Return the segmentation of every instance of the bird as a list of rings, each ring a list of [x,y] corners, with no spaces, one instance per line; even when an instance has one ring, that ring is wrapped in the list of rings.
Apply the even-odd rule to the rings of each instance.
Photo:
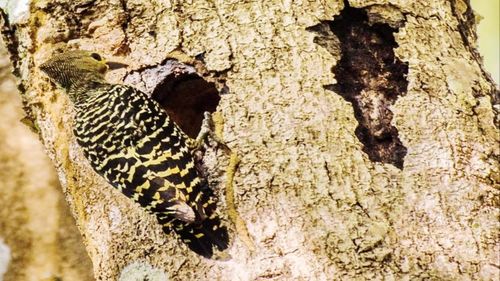
[[[214,254],[214,250],[222,251],[227,249],[229,239],[227,229],[215,211],[216,203],[214,193],[202,178],[195,164],[192,153],[197,143],[182,131],[156,101],[150,98],[143,92],[129,85],[108,83],[104,75],[111,69],[125,66],[124,64],[109,62],[98,53],[84,50],[71,50],[53,55],[39,67],[51,80],[66,92],[74,107],[75,117],[72,125],[75,138],[94,171],[103,177],[108,183],[138,204],[147,211],[154,214],[166,233],[175,232],[178,236],[191,250],[200,255],[209,258]]]

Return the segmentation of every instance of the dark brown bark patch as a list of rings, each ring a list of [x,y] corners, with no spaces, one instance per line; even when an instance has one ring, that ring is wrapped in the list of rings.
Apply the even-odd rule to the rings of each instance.
[[[337,38],[338,42],[328,45],[329,36],[319,36],[316,42],[323,46],[336,45],[341,54],[341,58],[333,69],[338,84],[325,86],[340,95],[353,105],[355,116],[359,124],[355,131],[356,136],[364,145],[363,150],[369,157],[370,161],[389,163],[401,169],[403,168],[404,160],[407,150],[400,141],[397,128],[391,125],[393,114],[390,108],[401,94],[406,93],[408,84],[406,77],[408,72],[408,65],[397,58],[394,53],[394,49],[398,46],[392,33],[399,31],[386,24],[377,23],[370,25],[365,10],[349,7],[346,0],[346,6],[339,16],[332,21],[325,22],[331,31]],[[313,27],[309,30],[320,32],[324,31],[325,23],[320,27]],[[333,50],[336,48],[327,48]]]

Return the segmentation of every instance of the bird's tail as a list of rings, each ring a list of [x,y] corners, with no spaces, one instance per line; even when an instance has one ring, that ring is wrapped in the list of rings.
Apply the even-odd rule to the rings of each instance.
[[[220,220],[217,216],[213,218],[208,218],[198,224],[187,224],[177,220],[172,223],[172,227],[179,236],[182,241],[194,252],[207,258],[211,258],[214,253],[214,249],[221,251],[227,249],[229,242],[229,238],[227,228],[222,225]]]
[[[214,250],[222,251],[228,248],[229,242],[229,237],[227,228],[223,226],[221,220],[217,215],[215,211],[216,207],[216,203],[213,199],[213,194],[211,190],[205,186],[200,190],[196,190],[199,192],[193,194],[198,194],[191,203],[192,210],[194,211],[195,219],[192,223],[184,221],[168,215],[157,213],[157,217],[165,232],[169,232],[170,230],[174,230],[181,240],[194,252],[207,258],[211,258],[214,254]]]
[[[226,227],[222,225],[221,220],[214,213],[211,216],[200,222],[190,224],[176,219],[169,216],[156,216],[163,227],[164,232],[169,233],[172,229],[179,236],[180,240],[184,242],[192,251],[207,258],[212,258],[215,249],[222,251],[228,248],[229,242],[229,235]]]

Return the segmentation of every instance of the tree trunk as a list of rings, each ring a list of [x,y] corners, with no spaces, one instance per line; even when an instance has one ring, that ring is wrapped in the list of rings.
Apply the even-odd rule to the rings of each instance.
[[[484,70],[475,46],[474,15],[468,3],[462,0],[420,1],[375,0],[325,1],[217,1],[59,0],[32,2],[29,7],[6,5],[3,28],[25,107],[38,128],[46,148],[57,169],[64,191],[93,263],[95,276],[100,280],[284,280],[380,279],[495,280],[499,278],[498,205],[499,176],[498,165],[498,90]],[[130,201],[93,172],[72,135],[72,107],[65,93],[53,86],[37,67],[58,49],[83,48],[129,64],[128,70],[110,72],[108,82],[132,84],[157,99],[189,135],[198,133],[203,111],[216,111],[224,142],[242,159],[233,180],[225,182],[229,156],[224,150],[209,147],[203,156],[209,181],[219,198],[219,210],[230,230],[231,243],[226,260],[206,259],[194,254],[171,234],[164,234],[155,218]]]
[[[9,281],[30,280],[34,281],[47,280],[77,280],[82,281],[93,280],[91,261],[87,255],[75,222],[66,203],[61,189],[57,179],[57,175],[40,142],[37,135],[31,132],[28,127],[19,122],[23,117],[20,97],[17,92],[14,78],[10,73],[10,65],[7,52],[0,39],[0,114],[1,118],[0,127],[0,280]]]

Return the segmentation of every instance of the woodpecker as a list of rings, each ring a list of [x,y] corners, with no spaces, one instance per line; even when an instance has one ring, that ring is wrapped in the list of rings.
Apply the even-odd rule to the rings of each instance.
[[[115,68],[120,64],[107,62],[99,54],[89,51],[77,50],[57,54],[41,65],[40,69],[65,90],[74,106],[76,114],[74,120],[73,131],[77,141],[94,170],[117,189],[151,213],[155,214],[164,231],[168,233],[173,230],[190,249],[205,257],[211,257],[215,249],[222,251],[228,247],[227,227],[222,226],[220,218],[214,213],[215,205],[213,192],[201,178],[195,166],[192,154],[196,141],[188,137],[171,119],[158,103],[142,92],[130,86],[105,82],[105,74],[110,67]]]

